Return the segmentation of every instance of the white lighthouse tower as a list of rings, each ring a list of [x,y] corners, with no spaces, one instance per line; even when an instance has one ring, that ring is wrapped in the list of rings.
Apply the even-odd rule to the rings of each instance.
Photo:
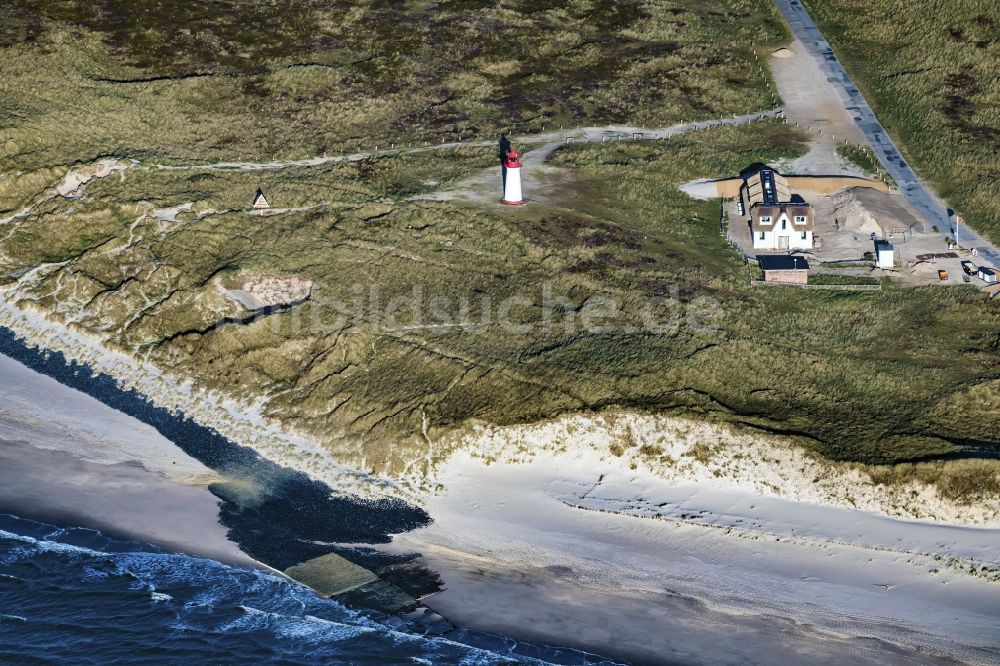
[[[520,171],[522,164],[517,151],[512,148],[507,152],[503,163],[504,169],[504,191],[502,203],[508,205],[523,205],[524,201],[522,197],[521,186]]]

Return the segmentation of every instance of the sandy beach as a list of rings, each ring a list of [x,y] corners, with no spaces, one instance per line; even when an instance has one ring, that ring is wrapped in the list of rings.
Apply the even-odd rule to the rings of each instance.
[[[827,663],[833,653],[845,664],[995,663],[1000,661],[1000,592],[996,501],[967,508],[945,502],[927,487],[877,488],[852,469],[828,467],[786,444],[749,434],[723,433],[710,424],[640,415],[571,417],[550,423],[469,434],[463,451],[442,462],[432,480],[442,491],[423,495],[420,503],[434,521],[430,526],[396,535],[385,551],[422,554],[424,565],[441,576],[446,589],[423,602],[458,627],[510,636],[517,640],[576,648],[637,664]],[[204,486],[215,474],[149,426],[0,355],[3,401],[0,411],[0,510],[40,519],[80,525],[227,562],[252,564],[218,525],[219,502]],[[653,444],[670,466],[642,465],[638,453],[608,454],[624,427],[637,450]],[[315,477],[347,483],[335,490],[351,492],[361,476],[328,463],[309,470]],[[108,370],[120,356],[90,345],[87,356]],[[714,441],[711,457],[689,456],[700,441]],[[281,464],[286,457],[261,446]]]
[[[205,557],[229,563],[251,565],[255,563],[226,537],[225,530],[218,522],[219,500],[204,487],[216,474],[148,426],[105,405],[99,401],[0,354],[0,511],[61,524],[91,527],[111,535],[149,542],[178,552]]]
[[[394,538],[392,549],[422,552],[430,567],[440,572],[447,589],[425,603],[461,626],[518,635],[534,641],[566,644],[642,664],[828,663],[833,653],[845,664],[994,663],[1000,659],[1000,585],[943,565],[941,559],[967,556],[996,567],[999,531],[896,520],[804,502],[769,500],[754,494],[717,491],[706,484],[670,485],[649,476],[609,468],[589,456],[539,455],[529,462],[488,464],[467,455],[454,458],[440,476],[446,491],[427,500],[435,524]],[[663,512],[657,520],[621,512],[651,514],[650,503]]]

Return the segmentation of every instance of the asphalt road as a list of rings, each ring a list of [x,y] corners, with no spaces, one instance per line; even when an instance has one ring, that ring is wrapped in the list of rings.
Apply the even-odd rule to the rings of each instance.
[[[876,117],[874,112],[835,55],[808,12],[799,0],[774,0],[794,33],[812,56],[818,60],[824,73],[842,101],[848,113],[866,136],[879,160],[896,182],[904,196],[923,221],[925,233],[929,233],[935,225],[943,233],[950,233],[962,247],[977,249],[980,257],[987,258],[995,267],[1000,267],[1000,250],[964,224],[956,226],[945,205],[920,179],[905,161],[894,143]]]

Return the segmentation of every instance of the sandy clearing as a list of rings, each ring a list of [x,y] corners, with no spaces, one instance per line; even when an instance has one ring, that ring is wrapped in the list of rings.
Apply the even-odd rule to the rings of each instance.
[[[190,212],[193,208],[195,202],[187,202],[176,206],[164,208],[154,208],[150,213],[152,217],[162,222],[176,222],[178,214],[185,212]]]
[[[680,189],[690,197],[701,200],[708,200],[720,198],[719,185],[716,179],[695,179],[679,186]]]
[[[113,159],[102,159],[97,162],[69,171],[60,184],[56,186],[55,191],[58,195],[67,198],[78,198],[82,196],[84,186],[94,179],[99,179],[107,177],[113,174],[123,172],[133,165]]]
[[[521,176],[525,201],[546,203],[546,193],[551,192],[567,177],[567,170],[545,164],[550,154],[563,145],[579,142],[645,141],[662,139],[725,125],[739,125],[781,117],[781,108],[738,116],[679,124],[668,127],[648,128],[621,125],[598,127],[581,127],[558,132],[549,132],[539,135],[508,137],[515,149],[528,148],[522,155],[523,170]],[[418,196],[413,199],[434,200],[463,200],[479,204],[497,204],[500,198],[501,171],[498,165],[484,170],[458,183],[449,189]],[[490,146],[497,144],[487,142],[475,145]]]
[[[578,414],[529,425],[503,427],[477,426],[458,443],[448,443],[448,449],[473,451],[484,460],[530,462],[535,456],[556,453],[567,457],[582,456],[605,469],[639,470],[671,485],[698,484],[721,490],[740,491],[773,498],[850,510],[861,510],[883,517],[1000,529],[1000,497],[987,497],[965,506],[941,497],[933,486],[915,482],[891,486],[874,484],[868,475],[853,465],[824,460],[779,437],[695,419],[612,410],[602,414]]]

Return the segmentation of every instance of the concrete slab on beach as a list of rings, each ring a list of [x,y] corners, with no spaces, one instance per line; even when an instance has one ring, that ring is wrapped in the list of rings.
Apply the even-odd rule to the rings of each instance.
[[[291,578],[309,587],[322,596],[331,597],[348,592],[368,583],[378,580],[377,576],[369,570],[354,564],[333,552],[293,566],[285,570],[285,574]]]

